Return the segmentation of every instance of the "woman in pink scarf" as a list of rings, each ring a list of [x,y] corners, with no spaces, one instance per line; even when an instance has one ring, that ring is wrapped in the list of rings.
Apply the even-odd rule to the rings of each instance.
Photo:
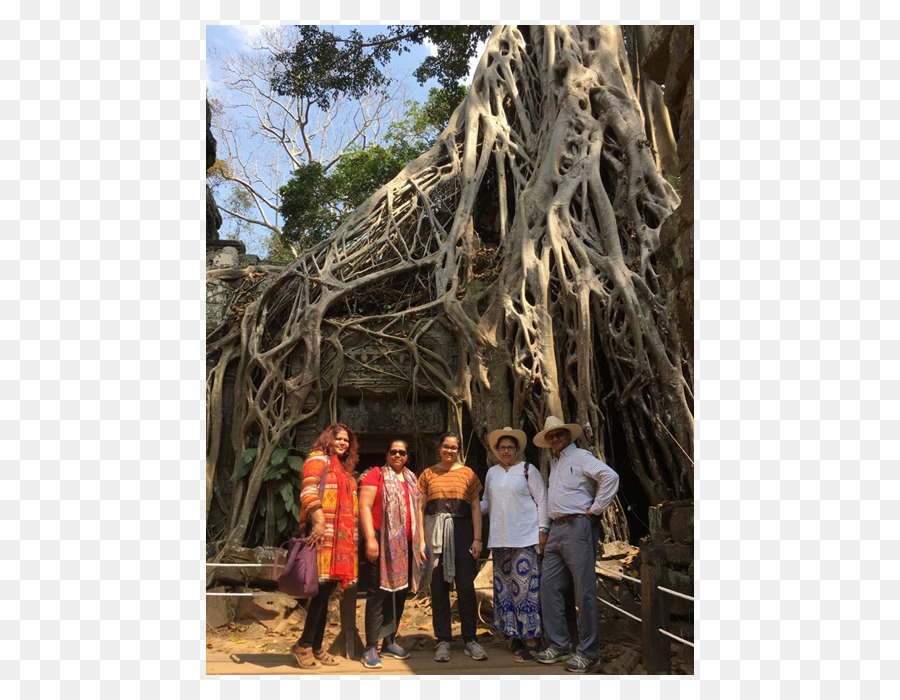
[[[377,647],[379,640],[383,640],[380,653],[399,659],[407,659],[411,654],[396,643],[396,635],[407,595],[417,590],[421,560],[418,546],[421,524],[419,520],[419,494],[416,475],[406,466],[409,456],[407,443],[402,440],[394,440],[386,453],[386,465],[370,470],[361,482],[359,506],[361,532],[366,542],[366,561],[360,563],[360,586],[366,589],[365,625],[366,645],[362,661],[365,668],[380,668],[382,664]]]

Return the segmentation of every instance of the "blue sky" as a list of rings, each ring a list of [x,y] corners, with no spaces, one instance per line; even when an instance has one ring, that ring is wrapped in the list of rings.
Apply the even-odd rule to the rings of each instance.
[[[217,77],[209,55],[211,51],[229,52],[246,50],[246,41],[259,33],[260,25],[219,25],[209,24],[206,29],[207,57],[207,83],[214,82]],[[411,75],[412,72],[430,52],[424,45],[411,46],[410,51],[394,58],[391,63],[401,75]],[[386,30],[386,25],[325,25],[338,36],[346,36],[351,29],[357,29],[367,38]],[[433,79],[421,87],[411,76],[407,81],[412,99],[423,99],[427,94],[429,88],[438,85]]]

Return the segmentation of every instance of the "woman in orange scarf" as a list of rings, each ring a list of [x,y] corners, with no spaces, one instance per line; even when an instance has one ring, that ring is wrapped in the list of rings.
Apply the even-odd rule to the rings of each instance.
[[[301,524],[309,521],[312,527],[308,531],[309,544],[316,548],[319,579],[319,593],[310,600],[303,632],[290,651],[301,669],[311,669],[326,665],[337,665],[343,660],[326,652],[322,647],[327,617],[328,598],[339,584],[343,588],[354,583],[357,577],[358,516],[357,485],[352,473],[358,461],[358,446],[355,434],[347,425],[336,423],[327,427],[317,439],[304,465],[299,518]],[[321,501],[319,495],[323,473],[325,480]]]

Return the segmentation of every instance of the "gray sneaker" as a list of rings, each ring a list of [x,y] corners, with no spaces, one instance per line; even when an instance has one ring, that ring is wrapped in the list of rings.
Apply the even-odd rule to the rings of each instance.
[[[481,645],[476,641],[469,641],[465,647],[465,654],[471,657],[476,661],[487,660],[487,654]]]
[[[579,653],[575,653],[565,664],[564,667],[567,672],[578,673],[584,673],[589,671],[595,665],[596,661],[583,656]]]
[[[551,664],[569,659],[572,655],[572,651],[565,651],[551,646],[544,650],[537,653],[535,657],[538,662],[546,664]]]
[[[435,647],[434,661],[441,662],[449,662],[450,658],[450,644],[446,641],[439,641]]]

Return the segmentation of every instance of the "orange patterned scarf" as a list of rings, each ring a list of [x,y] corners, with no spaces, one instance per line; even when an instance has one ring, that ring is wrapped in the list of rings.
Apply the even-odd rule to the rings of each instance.
[[[322,507],[325,518],[325,533],[323,541],[317,548],[317,561],[320,581],[337,580],[343,588],[356,582],[358,567],[358,525],[357,482],[345,470],[338,458],[331,454],[328,466],[324,491],[322,498]],[[317,460],[308,460],[304,468],[304,476],[309,472],[310,477],[315,475],[311,472],[319,465],[324,466],[324,456],[319,452]]]

